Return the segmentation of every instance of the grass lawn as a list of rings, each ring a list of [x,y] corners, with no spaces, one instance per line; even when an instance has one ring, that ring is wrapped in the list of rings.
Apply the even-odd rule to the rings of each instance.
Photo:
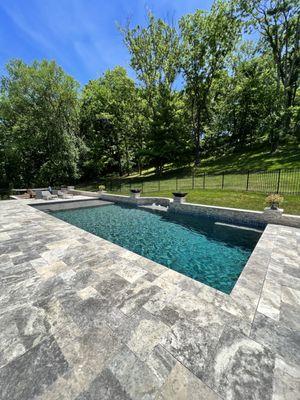
[[[266,207],[265,202],[266,194],[264,193],[228,190],[206,189],[205,190],[199,189],[188,189],[187,201],[193,203],[229,207],[254,210],[262,211]],[[284,195],[284,202],[282,205],[285,213],[300,215],[300,195]],[[142,193],[142,196],[159,197],[167,197],[172,198],[172,190],[151,191],[147,192],[147,190]],[[81,186],[80,189],[84,190],[97,191],[97,185],[89,185],[87,186]],[[129,189],[123,186],[121,191],[111,191],[111,193],[129,195]]]
[[[279,149],[272,154],[265,150],[255,150],[222,157],[213,157],[201,161],[201,167],[194,171],[194,179],[192,175],[192,166],[184,166],[180,168],[175,168],[171,165],[166,165],[164,171],[159,178],[154,173],[154,169],[144,170],[141,176],[136,173],[126,177],[108,179],[107,189],[114,193],[129,194],[130,188],[135,187],[141,188],[144,196],[151,196],[172,197],[172,192],[176,190],[189,192],[187,202],[256,210],[262,210],[265,206],[264,200],[268,193],[276,192],[278,181],[278,169],[299,168],[291,173],[281,171],[279,192],[299,193],[300,187],[300,149],[297,145]],[[285,213],[296,214],[300,215],[300,195],[284,195],[285,200],[283,206]],[[251,174],[248,183],[249,191],[245,191],[247,184],[247,174],[229,173],[233,171],[248,171],[254,172],[260,170],[271,171],[266,174]],[[81,185],[81,189],[96,191],[99,183],[94,183],[89,185]],[[227,171],[223,180],[222,175],[208,175],[212,173],[218,174],[223,171]],[[203,187],[203,172],[205,172],[205,191]],[[221,189],[223,183],[224,189]]]
[[[141,175],[134,173],[128,176],[119,177],[113,176],[101,179],[99,178],[98,182],[104,184],[110,190],[119,191],[122,185],[121,191],[128,192],[131,187],[138,187],[142,188],[144,193],[180,190],[203,189],[222,189],[240,191],[248,190],[252,192],[273,193],[277,191],[279,182],[279,192],[293,194],[300,193],[300,148],[296,146],[288,148],[279,149],[273,154],[263,150],[244,153],[236,153],[232,155],[217,158],[213,157],[201,161],[201,166],[195,170],[192,165],[189,165],[175,168],[171,165],[165,165],[163,173],[160,176],[156,175],[153,168],[143,171]],[[91,189],[98,184],[95,183],[91,185]],[[250,172],[249,179],[246,171]],[[255,171],[268,171],[266,172],[257,172]],[[220,173],[224,171],[224,176]],[[279,178],[279,170],[281,170]]]
[[[258,171],[276,171],[279,169],[289,169],[300,168],[300,146],[294,145],[277,149],[273,154],[264,149],[257,149],[240,152],[235,151],[233,155],[215,156],[201,160],[201,166],[195,169],[195,175],[203,174],[204,172],[208,174],[218,174],[224,172],[230,173],[240,171],[244,172],[249,171],[253,172]],[[160,178],[163,179],[168,179],[176,177],[181,178],[189,177],[194,169],[192,164],[179,167],[174,167],[172,164],[164,166],[164,170]],[[125,182],[135,182],[149,180],[157,180],[158,178],[153,167],[142,171],[140,176],[136,171],[128,176],[124,176],[116,179]]]
[[[209,205],[229,207],[254,210],[262,211],[266,207],[265,202],[266,194],[251,192],[245,192],[222,190],[206,190],[196,189],[188,191],[187,202]],[[285,213],[300,215],[300,196],[292,195],[285,195],[282,207]],[[166,191],[164,192],[149,193],[149,196],[172,197],[172,193]],[[147,192],[142,195],[147,196]]]
[[[268,150],[252,150],[247,152],[235,153],[228,156],[218,157],[214,157],[203,160],[202,164],[200,168],[201,172],[216,173],[224,171],[248,171],[246,170],[254,171],[265,170],[272,171],[280,169],[300,168],[300,151],[299,146],[295,145],[282,148],[271,154]]]

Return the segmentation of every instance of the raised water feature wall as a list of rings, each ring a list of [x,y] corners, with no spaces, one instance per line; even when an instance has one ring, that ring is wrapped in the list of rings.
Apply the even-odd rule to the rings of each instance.
[[[202,215],[215,220],[222,222],[237,224],[243,224],[255,227],[263,228],[268,224],[273,224],[282,225],[300,228],[300,216],[285,214],[274,211],[257,211],[238,209],[233,208],[212,206],[188,203],[177,203],[168,198],[154,197],[147,197],[133,198],[129,196],[119,195],[104,193],[91,192],[72,190],[71,193],[95,197],[104,200],[115,202],[121,202],[134,205],[159,204],[168,208],[168,212],[176,212]]]

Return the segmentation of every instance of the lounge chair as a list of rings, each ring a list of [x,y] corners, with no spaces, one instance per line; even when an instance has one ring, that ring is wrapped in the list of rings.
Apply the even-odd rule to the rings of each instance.
[[[53,195],[48,191],[42,191],[42,199],[46,200],[50,200],[54,199],[58,197],[57,195]]]
[[[29,196],[29,198],[36,198],[36,193],[31,189],[29,189],[28,188],[27,193]]]
[[[59,190],[58,189],[57,194],[59,198],[68,199],[73,198],[73,195],[71,194],[66,193],[65,191]]]

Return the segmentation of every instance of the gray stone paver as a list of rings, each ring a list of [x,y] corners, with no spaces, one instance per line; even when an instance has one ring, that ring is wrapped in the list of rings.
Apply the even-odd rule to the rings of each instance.
[[[300,373],[299,369],[293,367],[288,364],[281,359],[276,357],[275,363],[274,378],[274,395],[272,400],[283,400],[281,399],[290,400],[288,399],[300,400]]]
[[[286,361],[295,365],[300,365],[300,331],[295,331],[280,322],[275,321],[261,314],[257,313],[252,326],[250,337],[269,349]]]
[[[203,381],[206,381],[208,385],[221,395],[225,399],[259,399],[261,400],[270,399],[273,387],[273,382],[275,359],[274,353],[262,345],[250,339],[246,336],[236,331],[230,327],[225,327],[216,349],[204,374]]]
[[[231,294],[227,295],[211,288],[28,206],[25,201],[1,201],[0,209],[0,399],[75,400],[124,400],[218,400],[222,399],[291,400],[300,399],[300,249],[300,231],[295,228],[271,225],[267,227]]]
[[[196,400],[202,399],[209,400],[215,400],[222,399],[218,395],[200,380],[195,377],[192,373],[181,364],[177,362],[171,373],[169,375],[159,395],[156,400],[168,400],[166,399],[179,400],[183,399]]]

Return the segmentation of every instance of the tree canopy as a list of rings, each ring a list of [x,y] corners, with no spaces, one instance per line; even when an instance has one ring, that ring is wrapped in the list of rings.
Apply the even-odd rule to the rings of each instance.
[[[231,54],[238,39],[239,35],[240,22],[229,5],[225,2],[217,1],[212,7],[211,11],[206,13],[198,9],[194,14],[185,16],[179,22],[182,40],[181,51],[181,63],[185,81],[185,89],[191,114],[195,152],[195,164],[199,166],[200,160],[200,139],[204,137],[210,117],[210,104],[212,100],[211,88],[214,82],[220,75],[225,66],[226,58]]]
[[[101,173],[101,171],[117,171],[120,175],[131,170],[132,166],[132,158],[135,154],[138,144],[134,145],[134,143],[139,134],[138,125],[139,125],[137,109],[139,105],[139,93],[133,80],[128,77],[125,69],[121,67],[117,67],[113,70],[109,70],[98,80],[90,81],[84,88],[81,101],[81,134],[88,147],[88,152],[85,165],[90,171],[91,176]]]
[[[78,135],[78,93],[79,85],[73,78],[69,76],[54,62],[42,61],[27,65],[18,59],[7,64],[7,75],[2,77],[1,82],[0,100],[1,170],[1,182],[3,186],[7,182],[19,185],[42,184],[46,182],[53,184],[63,181],[70,182],[78,177],[78,162],[82,143]]]
[[[11,60],[0,82],[0,186],[17,185],[37,185],[65,183],[80,179],[92,181],[109,174],[123,175],[147,167],[154,167],[159,174],[166,164],[182,165],[189,163],[200,164],[203,157],[226,155],[238,151],[262,146],[273,153],[280,146],[288,143],[298,145],[300,141],[300,103],[299,81],[300,53],[299,49],[300,31],[299,4],[294,0],[229,0],[216,0],[210,11],[198,10],[192,14],[183,16],[177,25],[171,25],[149,12],[146,25],[119,28],[130,55],[130,64],[136,75],[136,80],[130,79],[125,68],[118,66],[105,72],[97,79],[90,81],[82,87],[53,61],[42,60],[27,64],[20,60]],[[255,32],[259,39],[252,42],[244,38],[243,33]]]

